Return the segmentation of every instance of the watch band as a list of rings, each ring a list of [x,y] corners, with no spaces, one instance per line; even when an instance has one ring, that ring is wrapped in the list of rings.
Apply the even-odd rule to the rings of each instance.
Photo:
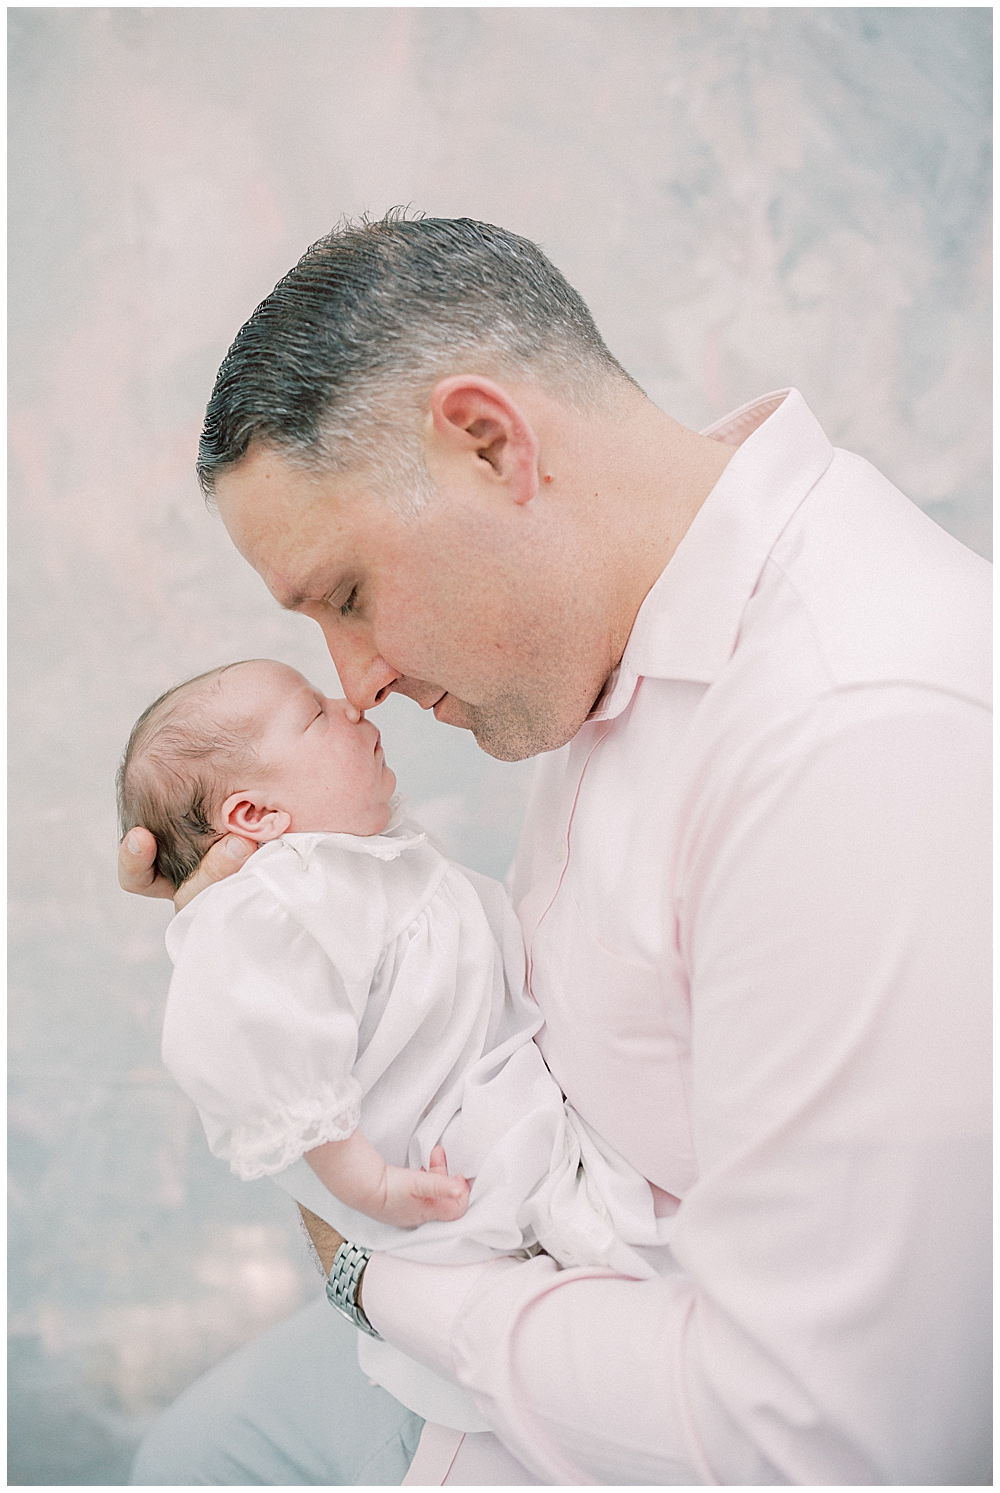
[[[360,1279],[371,1255],[371,1250],[345,1240],[337,1250],[326,1285],[326,1293],[331,1305],[362,1331],[374,1338],[381,1340],[380,1335],[370,1324],[357,1300]]]

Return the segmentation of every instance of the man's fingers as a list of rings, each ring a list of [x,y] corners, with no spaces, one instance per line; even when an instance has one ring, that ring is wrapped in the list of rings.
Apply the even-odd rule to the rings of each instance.
[[[255,842],[233,835],[227,836],[212,846],[194,873],[176,891],[169,881],[155,871],[156,842],[152,834],[142,826],[136,826],[127,833],[119,848],[118,863],[120,885],[124,890],[142,895],[163,898],[173,898],[178,911],[202,890],[232,874],[241,867],[257,847]]]
[[[181,885],[173,895],[176,909],[180,910],[201,891],[239,870],[248,858],[257,848],[256,843],[236,835],[229,835],[214,844],[205,855],[195,872]]]
[[[120,884],[123,890],[141,895],[164,898],[174,897],[174,888],[166,878],[157,874],[155,868],[156,842],[149,830],[137,825],[124,838],[119,848],[118,861],[118,871]]]
[[[436,1145],[431,1151],[429,1167],[429,1171],[435,1174],[442,1173],[447,1174],[447,1163],[445,1149],[440,1145]]]

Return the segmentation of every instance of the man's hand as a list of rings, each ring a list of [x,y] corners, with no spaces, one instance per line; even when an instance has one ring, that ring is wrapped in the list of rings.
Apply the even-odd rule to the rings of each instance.
[[[152,833],[137,825],[124,837],[119,850],[118,864],[120,885],[126,891],[157,898],[172,898],[178,912],[202,890],[239,870],[249,855],[257,849],[256,843],[235,835],[229,835],[212,846],[192,875],[176,891],[167,879],[155,871],[156,843]]]

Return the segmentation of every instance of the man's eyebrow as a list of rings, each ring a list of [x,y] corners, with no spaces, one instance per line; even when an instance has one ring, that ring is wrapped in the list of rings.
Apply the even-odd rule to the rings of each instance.
[[[322,588],[322,582],[318,581],[315,585],[311,585],[311,577],[305,577],[306,590],[285,590],[280,577],[273,577],[279,583],[277,587],[269,585],[272,594],[284,610],[291,611],[297,611],[305,604],[309,602],[316,602],[319,598],[316,592]],[[284,591],[284,596],[277,593]]]
[[[269,589],[281,608],[288,611],[297,611],[307,603],[319,603],[335,593],[344,584],[343,577],[331,588],[328,583],[329,576],[319,572],[314,579],[310,576],[305,578],[305,584],[308,589],[304,591],[296,590],[286,593],[284,597],[278,594],[275,587],[269,584]],[[281,582],[281,577],[274,576],[275,581]]]
[[[283,609],[289,611],[297,611],[308,599],[306,595],[301,593],[294,593],[285,599],[277,598],[279,606]]]

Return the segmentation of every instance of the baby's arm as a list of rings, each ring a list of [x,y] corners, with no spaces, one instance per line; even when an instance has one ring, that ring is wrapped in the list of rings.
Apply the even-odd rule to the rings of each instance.
[[[448,1177],[444,1149],[438,1145],[432,1152],[429,1171],[413,1170],[388,1165],[358,1128],[345,1140],[325,1143],[305,1153],[305,1159],[328,1190],[343,1202],[372,1218],[403,1228],[411,1228],[430,1220],[449,1221],[460,1218],[466,1212],[470,1189],[465,1177]]]

